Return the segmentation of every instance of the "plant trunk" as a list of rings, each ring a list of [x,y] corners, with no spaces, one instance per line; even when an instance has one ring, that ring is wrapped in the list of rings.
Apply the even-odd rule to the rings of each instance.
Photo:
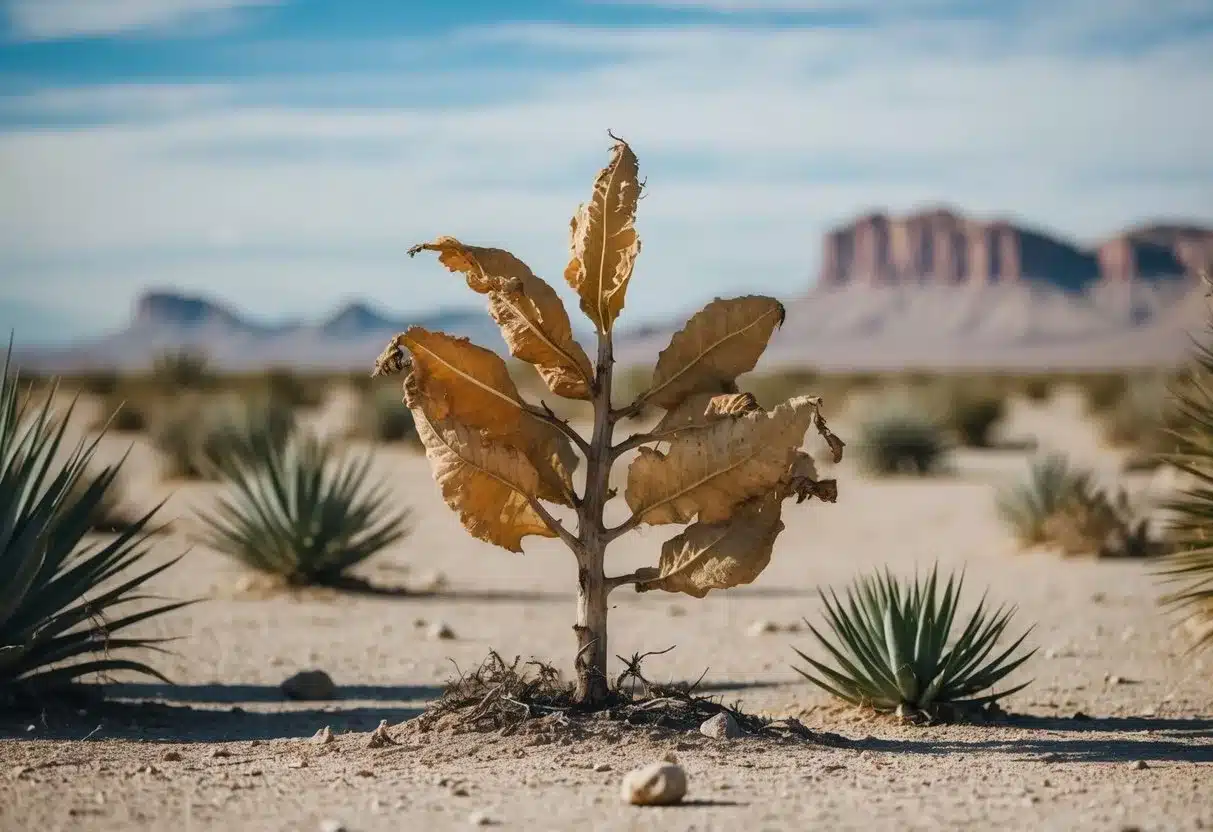
[[[578,645],[575,667],[577,678],[575,699],[580,705],[593,708],[604,706],[610,694],[607,678],[607,590],[604,571],[604,560],[607,538],[604,523],[604,510],[609,488],[613,426],[611,411],[611,395],[613,359],[610,333],[599,333],[593,401],[595,420],[587,461],[586,487],[579,513],[579,531],[582,548],[578,554],[578,615],[574,628]]]
[[[610,694],[606,675],[607,657],[607,594],[603,564],[603,548],[598,546],[585,552],[579,564],[576,635],[578,648],[575,664],[577,678],[576,699],[583,706],[596,707],[604,704]]]

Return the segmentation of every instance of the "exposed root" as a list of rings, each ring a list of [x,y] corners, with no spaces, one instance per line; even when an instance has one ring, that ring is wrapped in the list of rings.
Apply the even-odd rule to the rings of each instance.
[[[703,722],[722,712],[728,712],[747,735],[780,740],[805,740],[838,747],[850,744],[843,737],[811,731],[794,717],[771,719],[742,711],[736,703],[729,707],[716,698],[697,695],[695,691],[702,678],[691,684],[664,685],[652,682],[643,675],[641,665],[647,657],[664,654],[670,649],[634,655],[629,659],[617,657],[626,666],[616,679],[607,703],[599,710],[586,709],[574,703],[574,685],[563,681],[559,672],[549,664],[533,660],[523,663],[519,657],[508,663],[493,650],[476,670],[459,674],[425,713],[411,721],[411,730],[425,732],[440,728],[457,732],[497,732],[504,737],[520,732],[542,734],[558,731],[576,736],[613,723],[695,733]]]

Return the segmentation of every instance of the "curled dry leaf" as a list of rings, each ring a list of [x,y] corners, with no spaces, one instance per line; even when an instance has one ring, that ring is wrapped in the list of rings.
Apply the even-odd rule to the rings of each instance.
[[[820,480],[812,457],[803,452],[797,452],[785,478],[778,488],[781,498],[796,494],[798,504],[815,496],[825,502],[833,503],[837,501],[837,483],[835,479]]]
[[[642,396],[642,400],[670,410],[692,394],[703,392],[733,392],[736,377],[752,370],[765,349],[772,333],[784,320],[785,308],[775,299],[759,296],[746,296],[732,299],[716,299],[690,318],[685,326],[673,336],[668,347],[659,354],[650,389]]]
[[[509,252],[499,249],[465,245],[453,237],[442,236],[432,242],[416,245],[409,250],[410,257],[423,249],[439,253],[439,261],[450,270],[464,275],[470,288],[488,296],[491,315],[500,327],[511,355],[534,365],[551,391],[566,398],[590,400],[593,372],[588,357],[573,336],[569,317],[554,288],[532,273],[528,266]]]
[[[636,589],[641,592],[656,589],[672,592],[681,592],[700,599],[712,589],[721,589],[752,583],[769,563],[775,540],[784,527],[781,518],[782,495],[772,492],[742,504],[729,520],[717,523],[694,523],[663,545],[659,565],[656,570],[647,570],[652,579],[637,583]]]
[[[526,536],[556,537],[556,532],[551,529],[532,505],[532,498],[538,498],[540,487],[539,472],[523,452],[511,446],[487,440],[479,431],[454,421],[434,419],[429,401],[420,394],[410,376],[405,385],[406,401],[415,419],[418,434],[424,446],[435,478],[447,505],[459,515],[461,523],[475,537],[515,552],[522,552],[521,539]]]
[[[501,357],[491,351],[460,338],[414,326],[398,337],[397,342],[412,354],[412,382],[418,395],[427,402],[427,410],[433,419],[441,421],[451,420],[479,430],[487,437],[520,450],[528,456],[540,474],[540,499],[572,506],[572,473],[579,461],[567,439],[556,428],[540,419],[527,408]]]
[[[634,514],[645,524],[685,523],[697,518],[706,524],[726,520],[740,503],[773,490],[786,476],[817,409],[814,398],[798,396],[768,412],[757,410],[738,417],[718,419],[702,429],[673,436],[668,454],[644,447],[629,467],[625,499]]]
[[[597,176],[590,202],[581,205],[571,221],[571,239],[572,257],[565,271],[565,279],[580,296],[582,310],[602,333],[609,333],[624,304],[626,289],[641,245],[634,224],[641,185],[638,179],[638,160],[626,142],[616,140],[610,162]]]

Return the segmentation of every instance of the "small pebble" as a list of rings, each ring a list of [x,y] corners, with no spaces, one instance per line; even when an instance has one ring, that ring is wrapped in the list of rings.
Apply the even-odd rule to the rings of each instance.
[[[701,724],[699,730],[702,735],[716,739],[733,739],[741,737],[745,734],[729,712],[722,711]]]
[[[487,826],[492,825],[493,822],[487,814],[483,812],[473,812],[469,817],[469,822],[474,826]]]
[[[448,624],[442,621],[435,621],[428,629],[427,634],[430,639],[437,640],[452,640],[456,638],[456,634]]]
[[[608,772],[612,770],[612,766],[607,763],[600,763],[593,766],[593,771],[601,773],[604,772]]]
[[[1149,768],[1149,765],[1143,760],[1136,760],[1132,765],[1133,770],[1145,770]]]
[[[687,779],[685,771],[680,765],[670,762],[659,762],[628,772],[623,779],[620,794],[625,803],[640,806],[660,806],[677,804],[685,797],[687,790]]]
[[[680,605],[676,604],[670,604],[667,608],[667,615],[670,617],[682,617],[686,615],[686,609]]]
[[[393,746],[397,744],[388,731],[388,725],[387,720],[381,720],[378,726],[372,733],[366,746],[371,749]]]
[[[747,634],[751,636],[758,636],[770,633],[777,632],[779,628],[774,622],[767,620],[758,620],[751,623],[747,630]]]
[[[173,750],[168,750],[163,754],[162,759],[169,762],[176,762],[181,760],[182,758],[181,754],[177,751]]]
[[[333,820],[323,820],[320,825],[320,832],[347,832],[347,827],[339,821]]]
[[[326,745],[332,743],[334,738],[330,727],[326,725],[321,728],[313,735],[312,740],[313,743],[319,745]]]

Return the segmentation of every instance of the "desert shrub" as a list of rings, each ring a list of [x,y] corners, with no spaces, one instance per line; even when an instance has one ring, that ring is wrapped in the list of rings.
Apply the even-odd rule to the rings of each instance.
[[[123,532],[108,542],[89,545],[84,541],[110,497],[121,465],[109,466],[90,474],[97,439],[63,454],[64,429],[72,408],[60,419],[53,414],[49,397],[37,408],[18,407],[17,380],[6,357],[0,396],[0,565],[0,701],[24,694],[36,701],[40,694],[95,673],[124,670],[163,678],[157,671],[130,655],[153,647],[161,640],[126,636],[121,632],[139,622],[181,607],[183,603],[165,603],[115,615],[116,608],[147,597],[139,592],[150,579],[171,566],[172,562],[149,568],[141,567],[148,552],[146,527],[155,511],[134,519]]]
[[[985,448],[990,447],[992,429],[1004,418],[1006,407],[1005,396],[993,384],[971,381],[953,381],[941,383],[932,394],[935,400],[933,404],[943,425],[950,430],[961,444],[968,447]]]
[[[302,377],[296,373],[284,368],[274,368],[266,372],[264,379],[264,395],[287,408],[296,409],[315,409],[323,404],[326,390],[324,380],[319,377]]]
[[[265,443],[256,436],[247,436],[245,442],[252,452],[240,456],[224,469],[223,480],[229,491],[220,497],[215,512],[199,512],[205,530],[201,541],[259,571],[276,575],[291,585],[332,585],[338,583],[347,570],[405,536],[407,512],[393,508],[386,483],[369,480],[370,457],[357,458],[338,452],[333,444],[302,434],[282,443]]]
[[[1088,412],[1094,415],[1103,414],[1116,405],[1124,395],[1129,385],[1128,375],[1124,373],[1101,373],[1079,376],[1075,380],[1082,391],[1087,405]]]
[[[1023,689],[1029,682],[999,692],[991,689],[1030,658],[1035,650],[1013,658],[1031,629],[1004,649],[994,652],[1015,611],[1001,607],[989,612],[984,596],[962,627],[955,627],[964,578],[949,577],[941,595],[935,567],[926,578],[904,584],[887,571],[857,578],[845,591],[845,604],[833,591],[820,593],[832,639],[806,621],[813,635],[833,658],[836,668],[794,650],[812,669],[795,668],[804,678],[832,695],[853,704],[906,715],[921,713],[936,716],[992,703]]]
[[[1176,448],[1176,441],[1168,431],[1175,426],[1175,409],[1172,394],[1164,376],[1147,376],[1135,379],[1127,385],[1122,396],[1103,416],[1101,421],[1105,439],[1115,445],[1132,447],[1135,457],[1151,458]]]
[[[1000,490],[995,498],[998,512],[1023,546],[1052,545],[1066,555],[1093,554],[1103,557],[1139,557],[1158,553],[1158,548],[1150,537],[1147,519],[1138,517],[1125,490],[1110,492],[1098,487],[1093,472],[1073,466],[1065,455],[1054,453],[1032,460],[1027,481]]]
[[[208,399],[186,397],[159,411],[150,428],[151,443],[162,456],[162,474],[171,479],[192,479],[215,480],[230,461],[254,452],[263,446],[280,446],[286,441],[295,424],[294,411],[273,399],[264,397],[247,400],[235,397]]]
[[[1199,347],[1186,381],[1175,388],[1176,403],[1173,429],[1178,449],[1164,457],[1165,461],[1193,479],[1192,484],[1167,501],[1163,507],[1172,515],[1168,535],[1176,549],[1163,561],[1160,577],[1170,589],[1163,599],[1165,605],[1194,619],[1200,633],[1198,644],[1207,647],[1213,645],[1213,352],[1206,344]]]
[[[1030,401],[1036,403],[1044,403],[1052,397],[1054,385],[1053,380],[1047,376],[1029,376],[1020,383],[1020,392]]]
[[[415,444],[419,442],[413,414],[403,401],[403,395],[399,386],[393,385],[377,385],[361,396],[354,417],[354,422],[350,431],[352,436],[376,442],[407,442]]]
[[[151,378],[153,385],[162,391],[172,393],[184,390],[203,390],[212,386],[214,379],[207,356],[202,352],[190,349],[177,349],[163,351],[154,357],[151,372]]]
[[[140,433],[146,431],[152,419],[152,411],[155,407],[154,398],[147,395],[138,396],[133,390],[118,389],[102,400],[97,418],[90,427],[96,431],[108,426],[108,431],[116,433]]]
[[[859,422],[856,449],[860,466],[870,474],[887,475],[906,473],[924,475],[938,471],[949,450],[944,428],[922,405],[907,397],[889,397],[871,407]]]
[[[766,411],[751,394],[735,391],[738,377],[753,370],[786,311],[776,299],[755,295],[715,300],[693,315],[657,356],[649,384],[629,402],[615,388],[614,332],[640,245],[634,222],[641,189],[637,158],[625,142],[616,139],[608,166],[596,177],[590,201],[579,208],[572,223],[572,253],[564,274],[596,332],[595,363],[575,338],[567,312],[554,289],[506,250],[467,245],[447,235],[411,248],[410,255],[432,251],[449,270],[464,274],[469,288],[485,297],[511,355],[534,366],[551,395],[586,404],[594,413],[592,432],[587,437],[549,409],[525,400],[500,355],[464,340],[415,326],[393,339],[376,360],[376,375],[405,374],[405,397],[443,497],[472,536],[517,553],[528,536],[558,538],[578,565],[574,701],[584,709],[600,709],[613,701],[607,677],[609,593],[622,586],[696,596],[754,581],[770,560],[787,498],[836,500],[836,482],[818,479],[813,458],[799,450],[810,427],[822,434],[836,463],[844,445],[826,426],[818,398],[799,396]],[[664,543],[658,564],[608,578],[604,564],[609,544],[641,525],[689,524]],[[603,521],[615,461],[629,459],[623,498],[632,515],[614,528]],[[615,426],[648,408],[662,415],[655,427],[615,441]],[[586,461],[581,494],[572,477],[581,457]],[[548,505],[569,509],[562,522]],[[576,532],[565,526],[575,516]]]
[[[91,395],[106,397],[110,396],[118,390],[122,378],[116,370],[108,369],[98,369],[81,376],[77,380],[75,385],[79,391]]]

